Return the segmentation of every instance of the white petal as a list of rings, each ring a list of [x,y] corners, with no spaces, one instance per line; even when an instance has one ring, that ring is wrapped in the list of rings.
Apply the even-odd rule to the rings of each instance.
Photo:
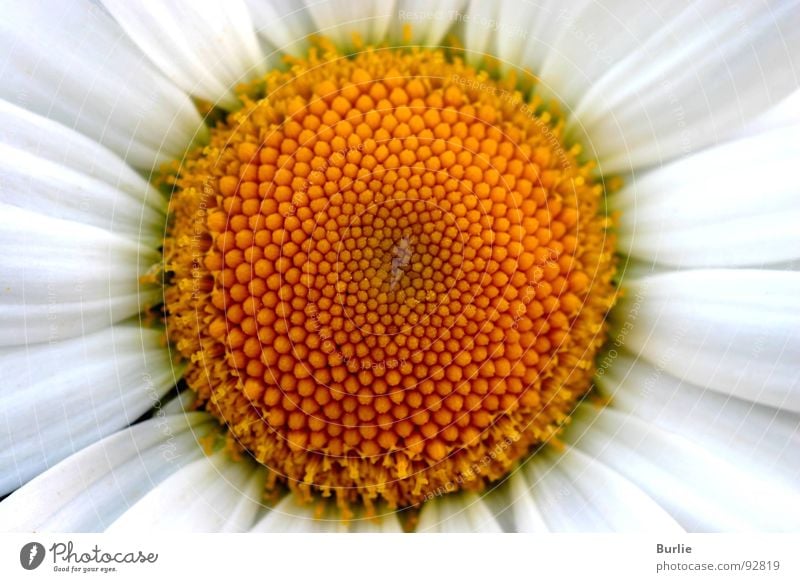
[[[800,187],[790,179],[800,159],[794,146],[798,133],[797,128],[784,128],[727,143],[674,162],[635,178],[626,188],[611,198],[610,204],[621,211],[619,234],[620,250],[641,259],[679,267],[760,265],[800,259]]]
[[[521,471],[525,476],[525,485],[549,530],[556,532],[605,532],[612,531],[609,525],[605,523],[591,501],[583,496],[568,477],[553,463],[544,459],[538,452],[524,467]]]
[[[463,17],[468,0],[441,0],[433,4],[425,0],[397,0],[396,13],[397,17],[391,28],[393,41],[402,42],[405,25],[409,25],[411,29],[411,39],[413,43],[425,46],[440,46],[449,30],[455,26]]]
[[[113,21],[100,7],[88,2],[55,3],[37,0],[20,4],[3,0],[0,8],[7,17],[0,22],[0,53],[5,55],[0,86],[0,98],[73,128],[104,145],[135,166],[150,169],[161,163],[180,156],[194,139],[206,134],[201,120],[189,98],[153,68]]]
[[[738,466],[752,465],[752,472],[784,480],[788,484],[800,482],[800,415],[756,404],[697,386],[679,379],[642,359],[636,359],[625,350],[615,351],[613,362],[596,380],[604,395],[612,399],[614,408],[628,412],[669,431],[679,433]]]
[[[251,531],[263,533],[328,533],[338,531],[341,524],[339,519],[320,519],[314,506],[299,502],[291,495],[287,495],[260,520],[254,525]]]
[[[497,32],[489,37],[488,51],[500,60],[505,69],[529,70],[538,73],[541,69],[542,58],[546,53],[549,46],[548,40],[557,34],[558,28],[555,24],[557,20],[556,10],[558,6],[555,1],[545,0],[540,2],[505,0],[500,0],[496,5],[497,9],[496,18],[493,24],[497,28]],[[540,26],[546,22],[550,26]],[[532,58],[526,58],[529,52]],[[483,28],[489,28],[488,24]]]
[[[174,375],[162,331],[144,329],[135,324],[122,324],[105,330],[59,342],[0,349],[0,366],[8,377],[0,395],[0,494],[7,493],[71,454],[131,423],[153,406],[174,384]]]
[[[675,272],[674,268],[650,261],[641,260],[630,256],[626,256],[619,261],[617,278],[622,281],[632,280],[657,274]]]
[[[800,90],[796,90],[791,94],[756,118],[744,129],[743,135],[756,135],[763,132],[790,126],[797,128],[800,123]]]
[[[185,414],[194,410],[193,406],[197,398],[197,393],[190,389],[185,389],[173,398],[164,404],[161,409],[164,414],[169,415]]]
[[[232,461],[228,452],[223,450],[210,457],[204,457],[182,468],[155,487],[114,522],[106,531],[126,533],[169,532],[200,533],[207,532],[240,532],[248,530],[261,506],[260,500],[264,490],[265,469],[248,459]]]
[[[150,207],[163,211],[166,205],[164,198],[139,174],[131,168],[118,156],[92,139],[57,122],[35,114],[0,99],[0,142],[9,145],[17,150],[31,154],[82,174],[99,180],[145,203]]]
[[[576,447],[610,467],[637,486],[671,514],[680,525],[689,531],[796,531],[800,524],[800,492],[796,486],[789,488],[725,461],[687,440],[610,408],[599,411],[589,406],[582,406],[576,414],[566,438]]]
[[[48,216],[99,227],[157,247],[162,239],[166,220],[164,212],[165,201],[159,193],[145,183],[141,183],[142,189],[135,195],[129,194],[105,182],[70,168],[15,147],[0,143],[0,202],[29,210]]]
[[[396,512],[385,507],[379,506],[375,517],[365,517],[362,512],[346,526],[348,531],[355,533],[404,533]]]
[[[675,532],[683,531],[668,513],[637,487],[607,466],[571,447],[560,453],[550,449],[539,451],[521,467],[511,475],[504,491],[509,504],[510,530],[521,532],[542,532],[547,531],[570,532],[608,531],[623,532],[643,531],[658,532]],[[500,491],[489,494],[495,497]]]
[[[531,488],[524,471],[517,468],[507,479],[503,485],[494,489],[483,498],[492,510],[504,531],[524,533],[545,533],[550,531],[542,515],[537,501],[532,493]]]
[[[236,85],[264,73],[263,58],[246,5],[242,0],[228,0],[224,3],[205,0],[194,2],[182,1],[154,0],[145,4],[132,3],[121,0],[103,0],[103,4],[145,54],[171,79],[185,91],[228,109],[237,107],[238,101],[233,91]]]
[[[339,516],[339,511],[330,500],[316,501],[310,504],[306,503],[299,503],[295,496],[290,494],[283,499],[260,520],[254,526],[251,531],[265,533],[295,533],[372,532],[401,533],[402,529],[398,519],[396,513],[384,510],[378,512],[376,517],[366,517],[359,512],[353,519],[345,521]]]
[[[385,41],[391,23],[397,19],[397,13],[396,0],[372,0],[372,5],[371,10],[366,6],[367,2],[361,2],[362,10],[370,15],[369,26],[365,38],[369,43],[379,43]]]
[[[558,32],[548,31],[546,38],[550,42],[545,46],[539,46],[537,53],[545,55],[540,64],[533,70],[542,78],[543,90],[568,106],[575,106],[593,85],[617,63],[639,48],[649,38],[680,11],[683,3],[665,0],[643,3],[631,2],[627,0],[605,0],[601,2],[579,2],[568,6],[559,5],[554,18],[550,17],[549,28]]]
[[[496,52],[507,67],[521,68],[538,76],[557,39],[563,35],[570,22],[570,17],[574,17],[561,0],[536,0],[526,1],[522,7],[512,0],[503,0],[500,5],[499,20],[512,34],[496,35]],[[549,79],[540,78],[540,89],[551,87]],[[559,89],[545,89],[549,94],[559,94]],[[586,5],[584,1],[574,5],[576,9]],[[589,32],[579,31],[588,37]]]
[[[590,86],[616,62],[643,43],[645,39],[661,26],[666,18],[678,11],[677,3],[662,0],[655,2],[633,4],[627,0],[607,0],[603,2],[590,2],[582,1],[566,4],[557,0],[498,0],[484,3],[473,2],[468,12],[460,19],[465,21],[465,47],[468,61],[479,63],[485,53],[498,58],[504,69],[528,70],[541,79],[537,89],[548,96],[555,97],[568,108],[575,105]]]
[[[395,0],[362,0],[358,2],[354,2],[347,0],[329,0],[321,2],[307,0],[306,4],[316,26],[317,32],[333,41],[339,47],[351,47],[353,43],[353,33],[357,33],[364,42],[373,43],[380,42],[385,39],[390,22],[398,17],[395,7]]]
[[[0,246],[5,250],[0,257],[0,321],[5,332],[0,337],[0,345],[21,345],[38,342],[54,342],[103,328],[136,314],[157,301],[161,292],[158,288],[142,286],[138,278],[151,267],[160,263],[159,253],[123,237],[99,228],[53,218],[0,203]]]
[[[651,498],[640,489],[611,468],[579,451],[572,446],[560,453],[551,448],[544,452],[542,462],[549,462],[565,475],[575,493],[570,499],[576,499],[580,496],[600,517],[609,530],[617,532],[630,532],[675,533],[684,531],[671,516]],[[544,516],[547,521],[551,507],[543,510]]]
[[[498,533],[502,531],[501,527],[489,507],[482,498],[472,493],[461,493],[444,495],[425,502],[420,513],[416,531],[424,533]]]
[[[704,215],[709,221],[705,226],[693,225],[680,219],[669,221],[669,214],[659,215],[653,212],[658,203],[644,209],[642,213],[647,215],[644,222],[652,220],[661,222],[651,226],[636,223],[637,211],[621,219],[623,226],[620,238],[620,250],[642,259],[647,259],[674,267],[684,268],[711,267],[771,266],[791,261],[800,254],[800,233],[796,227],[800,219],[800,210],[791,209],[783,212],[770,212],[766,207],[756,204],[756,200],[764,199],[752,197],[748,203],[738,206],[743,211],[752,211],[751,217],[731,218],[715,217],[710,213]],[[704,216],[700,209],[694,217]],[[672,206],[668,203],[660,206]]]
[[[265,533],[327,533],[339,531],[341,524],[340,520],[332,519],[318,519],[317,510],[313,505],[298,503],[292,494],[283,499],[260,520],[254,525],[251,531]]]
[[[204,453],[196,440],[218,427],[208,414],[192,413],[184,416],[159,416],[119,432],[69,457],[24,486],[0,503],[0,520],[7,531],[53,531],[57,532],[102,531],[129,507],[137,501],[156,485],[183,466],[201,457]]]
[[[769,0],[739,4],[733,11],[724,0],[712,1],[693,4],[665,23],[625,57],[616,63],[586,92],[575,110],[571,127],[590,149],[597,152],[602,173],[627,172],[637,168],[663,163],[675,157],[697,151],[738,131],[755,116],[797,88],[795,76],[784,73],[794,68],[793,60],[800,49],[800,14],[794,0]]]
[[[234,533],[249,531],[259,515],[263,512],[264,506],[262,502],[265,487],[264,483],[265,473],[263,468],[256,467],[251,473],[250,478],[237,493],[237,499],[226,516],[222,531]]]
[[[247,2],[255,30],[259,36],[267,41],[272,48],[298,56],[303,55],[308,46],[307,37],[317,30],[311,15],[313,8],[309,8],[293,0],[247,0]]]
[[[681,379],[734,396],[777,408],[800,412],[800,376],[797,371],[800,358],[800,273],[788,271],[738,270],[696,270],[657,275],[623,283],[627,293],[613,316],[628,328],[625,345],[655,365]]]
[[[464,17],[461,19],[463,31],[464,46],[466,50],[465,59],[469,62],[475,64],[480,63],[487,54],[491,55],[493,51],[491,43],[498,14],[502,3],[496,2],[470,2]]]

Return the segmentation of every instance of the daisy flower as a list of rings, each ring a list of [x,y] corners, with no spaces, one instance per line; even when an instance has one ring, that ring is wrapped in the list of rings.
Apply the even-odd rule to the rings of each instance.
[[[800,51],[800,8],[794,0],[649,2],[415,1],[156,0],[145,3],[5,2],[0,30],[0,236],[2,240],[0,446],[0,519],[5,529],[29,531],[797,531],[800,527],[800,205],[792,180],[800,116],[796,58]]]

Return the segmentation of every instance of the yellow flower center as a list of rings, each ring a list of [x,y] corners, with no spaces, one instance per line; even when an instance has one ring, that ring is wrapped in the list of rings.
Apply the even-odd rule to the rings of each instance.
[[[532,448],[553,438],[591,382],[596,351],[605,339],[604,316],[613,301],[612,243],[602,211],[603,188],[591,181],[590,166],[577,162],[579,147],[564,147],[560,126],[535,103],[526,103],[509,83],[498,82],[435,49],[368,49],[346,59],[329,49],[292,62],[288,72],[275,72],[242,90],[243,107],[213,129],[210,144],[188,155],[177,176],[164,261],[171,278],[166,294],[169,337],[189,363],[185,378],[203,406],[227,425],[230,438],[271,470],[270,487],[280,482],[306,497],[313,491],[336,495],[341,504],[382,498],[391,506],[414,505],[433,495],[462,488],[477,489],[507,473]]]

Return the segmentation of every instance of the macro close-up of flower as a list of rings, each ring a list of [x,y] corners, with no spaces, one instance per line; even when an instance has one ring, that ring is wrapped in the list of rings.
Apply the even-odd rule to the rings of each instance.
[[[800,155],[800,1],[793,0],[493,0],[294,0],[4,1],[0,32],[0,371],[0,530],[20,532],[800,532],[800,187],[790,178]]]

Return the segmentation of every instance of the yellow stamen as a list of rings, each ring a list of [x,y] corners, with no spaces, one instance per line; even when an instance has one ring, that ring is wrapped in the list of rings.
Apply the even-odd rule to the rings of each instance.
[[[533,447],[554,438],[580,396],[589,389],[596,351],[605,339],[604,315],[613,302],[613,243],[601,212],[603,188],[591,180],[590,165],[577,162],[579,148],[562,146],[562,128],[511,88],[434,49],[366,50],[347,60],[327,49],[243,89],[243,108],[213,130],[209,146],[191,153],[179,174],[171,205],[173,221],[165,247],[165,262],[172,279],[166,293],[169,338],[190,362],[185,378],[206,408],[228,425],[231,437],[304,498],[313,490],[336,494],[341,503],[382,498],[392,505],[412,505],[445,491],[480,488],[503,475]]]

